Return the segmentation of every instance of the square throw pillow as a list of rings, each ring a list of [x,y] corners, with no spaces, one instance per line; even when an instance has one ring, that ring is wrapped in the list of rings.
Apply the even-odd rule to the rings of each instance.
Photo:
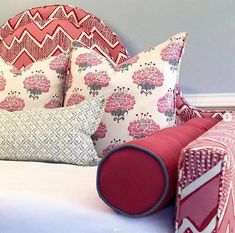
[[[52,56],[46,59],[37,61],[28,66],[22,70],[17,69],[0,58],[0,108],[9,111],[17,111],[25,109],[40,108],[52,108],[61,107],[63,102],[64,87],[65,81],[65,76],[67,73],[68,58],[68,54],[62,53],[56,56]]]
[[[178,81],[180,64],[183,53],[184,46],[187,33],[180,33],[173,36],[165,42],[153,48],[147,50],[129,59],[120,65],[113,67],[106,59],[95,52],[80,44],[72,51],[71,57],[70,70],[67,82],[67,90],[64,105],[68,106],[79,103],[85,100],[93,97],[102,95],[106,97],[107,101],[105,108],[105,112],[101,123],[97,131],[92,137],[99,155],[103,155],[118,145],[130,140],[141,138],[152,134],[158,130],[165,127],[173,126],[175,121],[175,97],[174,93],[175,87]]]
[[[0,160],[19,160],[56,162],[87,166],[97,165],[99,160],[92,141],[91,136],[97,129],[100,123],[102,117],[105,104],[105,97],[100,97],[75,106],[52,109],[45,109],[41,108],[30,110],[11,112],[0,110]]]

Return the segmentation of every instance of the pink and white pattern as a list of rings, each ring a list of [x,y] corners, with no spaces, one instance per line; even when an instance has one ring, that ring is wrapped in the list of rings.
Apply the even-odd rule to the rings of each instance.
[[[91,137],[94,143],[95,145],[96,143],[99,139],[101,139],[105,137],[107,132],[107,128],[105,124],[102,122],[101,122],[96,132],[94,132],[96,133],[91,136],[93,137]]]
[[[116,72],[117,71],[121,71],[122,73],[129,70],[129,68],[133,66],[133,64],[137,62],[139,58],[138,56],[134,56],[125,61],[115,67]]]
[[[61,107],[62,98],[58,96],[55,95],[51,100],[44,105],[44,108],[52,109]]]
[[[83,9],[66,5],[49,5],[47,6],[37,7],[20,13],[10,19],[0,27],[0,45],[1,57],[5,60],[18,68],[25,67],[35,61],[46,58],[52,55],[58,55],[59,53],[67,51],[72,45],[73,41],[77,40],[85,44],[89,47],[93,49],[112,61],[117,64],[126,60],[127,56],[126,50],[116,34],[98,18]]]
[[[6,79],[2,76],[4,75],[0,74],[0,91],[3,91],[5,89],[6,83]]]
[[[134,72],[133,77],[134,83],[138,85],[138,88],[140,88],[140,93],[146,95],[151,95],[153,90],[157,87],[159,87],[163,85],[164,77],[162,73],[155,65],[150,62],[143,67],[142,64],[140,67],[142,68],[139,70]]]
[[[18,93],[15,91],[10,91],[12,92],[8,93],[7,97],[4,98],[0,103],[0,109],[1,109],[12,112],[13,111],[19,111],[23,110],[25,106],[25,100],[19,97],[20,93]]]
[[[140,116],[137,114],[136,113],[137,120],[130,122],[128,127],[129,135],[133,137],[133,139],[137,139],[149,136],[160,129],[160,126],[153,120],[151,115],[148,113],[141,113]]]
[[[84,78],[85,82],[85,83],[88,87],[90,91],[89,94],[93,96],[94,97],[99,94],[99,90],[104,87],[107,87],[111,79],[110,78],[108,75],[107,71],[99,71],[97,72],[90,72],[86,74]]]
[[[125,113],[127,115],[130,110],[132,110],[135,104],[135,98],[133,95],[129,94],[128,95],[129,88],[121,87],[123,88],[117,87],[117,89],[114,89],[114,91],[107,99],[105,110],[106,113],[110,113],[113,117],[113,120],[117,122],[118,124],[122,119],[124,122],[125,117]]]
[[[234,196],[235,190],[235,133],[235,113],[232,116],[232,121],[222,121],[215,126],[213,128],[190,144],[183,150],[179,164],[179,175],[177,201],[176,230],[177,233],[184,233],[191,232],[196,233],[200,232],[217,233],[235,232],[235,200]]]
[[[174,94],[172,90],[169,90],[167,94],[160,98],[157,103],[158,111],[162,113],[167,117],[167,121],[171,122],[174,116],[175,112],[175,107],[174,98]]]
[[[176,124],[179,125],[191,119],[196,118],[215,118],[220,120],[222,119],[222,115],[226,112],[224,111],[203,110],[192,106],[187,102],[183,96],[182,92],[181,92],[179,87],[177,84],[176,93]]]
[[[178,65],[180,60],[184,45],[184,38],[181,38],[180,36],[171,39],[171,43],[168,44],[161,52],[161,56],[162,60],[169,62],[170,66],[171,64],[171,69],[172,71],[176,71],[178,69]]]
[[[0,89],[1,93],[0,98],[0,108],[9,111],[17,111],[26,109],[39,108],[54,108],[62,106],[63,94],[65,82],[64,76],[67,73],[63,71],[64,75],[60,74],[60,78],[58,80],[58,67],[63,68],[67,67],[68,61],[67,55],[63,54],[59,54],[61,55],[51,57],[47,59],[38,61],[28,66],[24,69],[20,70],[12,66],[1,59],[0,60]],[[60,61],[62,61],[62,67],[60,62]]]
[[[67,73],[67,69],[68,61],[67,57],[62,53],[56,57],[52,62],[51,60],[50,67],[51,69],[57,71],[55,72],[59,75],[57,76],[59,79],[63,79],[64,78],[66,73]]]
[[[82,90],[83,89],[75,88],[74,88],[73,92],[67,102],[67,106],[70,106],[79,104],[85,100],[85,96],[84,96],[80,94]]]
[[[40,71],[38,71],[36,70],[35,74],[33,74],[25,78],[23,82],[25,90],[26,88],[28,93],[29,91],[29,98],[30,98],[34,99],[32,100],[39,99],[39,95],[40,95],[43,93],[47,93],[49,90],[51,86],[50,84],[50,80],[48,80],[46,76]]]
[[[110,144],[103,150],[102,154],[103,156],[109,152],[110,151],[114,149],[124,143],[126,142],[124,141],[123,141],[120,139],[112,139],[114,140],[110,141]]]
[[[102,63],[102,60],[97,58],[97,57],[90,53],[85,53],[83,54],[79,54],[76,60],[76,64],[77,64],[79,68],[78,71],[80,72],[86,70],[86,68],[93,66],[96,66]]]
[[[135,139],[147,136],[162,128],[175,125],[175,96],[172,90],[174,90],[178,80],[178,72],[172,72],[169,63],[162,60],[160,53],[170,43],[172,39],[177,38],[186,39],[187,33],[181,33],[174,36],[165,42],[146,52],[143,52],[119,65],[115,67],[111,66],[109,61],[105,59],[95,52],[80,44],[72,51],[71,56],[70,73],[68,77],[69,88],[67,90],[64,103],[65,106],[71,105],[74,94],[73,89],[83,89],[80,93],[85,99],[89,99],[95,96],[106,96],[106,101],[105,112],[102,121],[106,126],[107,131],[104,137],[94,141],[97,151],[100,156],[109,150],[108,148],[112,148],[116,141],[121,142]],[[85,68],[81,69],[80,64],[84,64]],[[91,61],[89,66],[88,64],[87,60]]]

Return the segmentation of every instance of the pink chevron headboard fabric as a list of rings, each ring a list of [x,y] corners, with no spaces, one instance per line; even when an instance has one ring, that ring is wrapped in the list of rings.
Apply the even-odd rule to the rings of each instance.
[[[24,67],[31,63],[40,59],[66,51],[74,40],[77,40],[83,43],[110,59],[110,58],[117,64],[126,60],[127,56],[126,49],[116,34],[98,18],[80,8],[73,7],[65,5],[49,5],[51,6],[37,7],[20,13],[3,24],[0,29],[0,45],[1,57],[6,61],[18,68]]]
[[[234,196],[235,192],[235,134],[235,112],[232,115],[232,121],[221,121],[210,130],[190,144],[182,151],[179,167],[178,189],[177,200],[176,233],[182,233],[191,232],[220,233],[235,232],[235,200]]]
[[[196,118],[215,118],[222,121],[223,115],[226,111],[218,110],[206,110],[197,108],[190,105],[185,99],[182,93],[179,85],[177,85],[176,88],[176,124],[179,125],[191,119]]]
[[[208,110],[204,110],[191,106],[185,99],[180,90],[179,85],[176,89],[176,124],[179,125],[191,119],[196,118],[214,118],[220,120],[222,119],[222,115],[226,112],[224,111]]]

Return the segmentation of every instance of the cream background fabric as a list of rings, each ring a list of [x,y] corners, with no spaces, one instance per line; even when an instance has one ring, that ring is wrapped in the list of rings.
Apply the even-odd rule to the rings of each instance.
[[[72,52],[71,57],[71,70],[67,82],[67,89],[64,106],[68,106],[79,103],[85,100],[93,97],[102,95],[106,97],[107,101],[103,118],[101,124],[93,138],[97,150],[99,155],[103,155],[115,147],[125,142],[147,136],[162,128],[173,126],[175,122],[175,98],[174,91],[178,80],[180,64],[183,53],[185,41],[187,37],[187,33],[180,33],[173,36],[163,43],[153,48],[148,49],[130,59],[114,68],[106,59],[95,52],[79,44]]]
[[[63,97],[64,93],[65,75],[67,74],[68,54],[60,54],[56,56],[52,56],[46,59],[40,60],[33,63],[22,70],[18,70],[13,66],[7,63],[0,58],[0,108],[9,111],[16,111],[28,109],[39,108],[54,108],[62,106]]]

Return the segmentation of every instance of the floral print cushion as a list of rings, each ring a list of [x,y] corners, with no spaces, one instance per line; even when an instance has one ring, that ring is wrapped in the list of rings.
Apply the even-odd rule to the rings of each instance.
[[[67,91],[65,97],[64,105],[67,106],[78,104],[83,101],[97,96],[104,95],[107,100],[105,108],[105,112],[101,123],[97,131],[92,137],[99,155],[101,156],[120,144],[130,140],[141,138],[152,134],[161,128],[173,126],[175,121],[175,97],[174,90],[178,81],[179,67],[183,52],[184,45],[187,33],[179,33],[158,46],[147,50],[131,58],[115,67],[111,64],[103,57],[77,42],[71,56],[70,70],[66,84]]]
[[[67,73],[68,55],[62,53],[56,56],[53,56],[47,59],[35,62],[23,69],[19,70],[13,66],[0,59],[0,108],[9,111],[17,111],[26,109],[39,108],[54,108],[61,107],[64,93],[65,76]]]

